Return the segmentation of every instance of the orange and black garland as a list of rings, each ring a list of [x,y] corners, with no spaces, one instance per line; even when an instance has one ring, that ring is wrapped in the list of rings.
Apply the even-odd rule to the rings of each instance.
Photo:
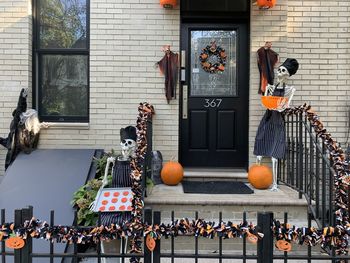
[[[344,152],[337,141],[331,137],[330,133],[328,133],[319,117],[311,108],[311,106],[305,104],[301,106],[288,109],[284,111],[284,114],[289,115],[304,114],[313,128],[318,138],[320,138],[325,146],[329,153],[332,166],[335,172],[334,177],[334,191],[335,217],[336,215],[335,225],[332,232],[336,233],[337,238],[331,238],[331,242],[338,255],[347,255],[350,235],[350,225],[348,197],[350,181],[350,164],[345,160],[346,156]]]
[[[218,47],[214,41],[211,45],[208,45],[204,48],[203,48],[199,58],[201,65],[202,69],[207,72],[212,74],[219,73],[223,73],[225,69],[227,55],[226,54],[225,49],[219,46]]]
[[[155,113],[152,105],[148,103],[144,102],[139,104],[138,110],[139,114],[137,120],[136,126],[137,132],[137,148],[135,152],[136,157],[130,162],[131,169],[132,189],[133,194],[132,207],[132,220],[130,223],[130,228],[134,231],[130,231],[131,237],[131,253],[142,253],[143,222],[143,217],[142,219],[144,205],[143,198],[142,183],[143,169],[145,157],[147,149],[147,122],[151,119],[153,114]],[[131,258],[129,262],[139,262],[139,258]]]

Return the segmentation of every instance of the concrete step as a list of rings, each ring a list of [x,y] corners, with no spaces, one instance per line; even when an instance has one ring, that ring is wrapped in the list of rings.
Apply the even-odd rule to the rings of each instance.
[[[175,218],[195,218],[195,211],[198,211],[199,217],[208,220],[217,220],[219,216],[219,212],[222,212],[223,220],[241,221],[243,212],[247,212],[247,217],[248,221],[256,222],[258,212],[270,211],[274,213],[276,219],[283,220],[285,212],[288,212],[288,221],[299,225],[307,223],[307,203],[305,199],[299,199],[296,191],[284,185],[279,185],[279,192],[272,192],[269,190],[260,190],[254,189],[254,194],[192,194],[184,193],[181,183],[176,186],[156,185],[145,201],[145,206],[151,207],[153,210],[162,211],[162,222],[171,221],[171,211],[175,212]]]
[[[217,168],[185,168],[184,173],[184,180],[197,181],[219,181],[217,180],[224,181],[238,181],[247,182],[248,180],[247,173],[248,172],[243,169]]]

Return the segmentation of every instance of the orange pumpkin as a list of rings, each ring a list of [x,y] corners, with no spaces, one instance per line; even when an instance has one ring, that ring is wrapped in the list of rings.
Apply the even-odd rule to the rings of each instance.
[[[281,251],[287,252],[291,251],[292,247],[291,243],[287,241],[283,240],[278,240],[275,245],[275,247]]]
[[[151,235],[147,235],[146,240],[146,244],[147,248],[151,251],[155,251],[154,250],[156,246],[156,243],[154,239],[154,238],[151,237]]]
[[[23,239],[19,237],[9,237],[11,238],[7,239],[5,243],[8,248],[15,249],[20,249],[24,247],[25,243]]]
[[[255,164],[250,167],[248,174],[248,180],[249,182],[254,188],[259,189],[267,189],[271,185],[273,180],[272,171],[270,168],[264,165],[257,165]]]
[[[288,102],[288,98],[277,96],[261,96],[261,102],[265,108],[272,110],[276,109],[281,105],[285,104]]]
[[[160,0],[160,4],[165,8],[172,8],[176,6],[177,2],[177,0]]]
[[[276,0],[257,0],[257,5],[258,5],[260,9],[268,9],[275,6],[276,2]]]
[[[163,167],[161,171],[161,178],[164,184],[169,185],[176,185],[179,183],[180,183],[183,178],[184,171],[183,168],[180,163],[171,160],[163,165]]]
[[[248,231],[247,234],[247,240],[252,243],[255,244],[258,242],[258,238],[257,236],[253,234]]]

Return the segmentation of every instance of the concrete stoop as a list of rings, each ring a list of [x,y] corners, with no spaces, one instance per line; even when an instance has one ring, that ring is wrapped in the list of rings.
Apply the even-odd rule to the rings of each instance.
[[[297,192],[290,188],[284,185],[279,185],[279,191],[275,192],[268,190],[260,190],[254,189],[254,194],[192,194],[184,193],[181,184],[174,186],[168,186],[161,184],[154,187],[149,195],[145,200],[145,206],[152,208],[153,211],[160,211],[162,223],[171,223],[171,212],[174,211],[174,218],[179,219],[183,218],[194,219],[196,210],[198,213],[198,217],[210,221],[218,222],[220,211],[225,222],[230,221],[234,223],[238,223],[242,222],[243,216],[243,212],[246,212],[248,221],[256,225],[258,212],[273,212],[276,219],[283,221],[285,212],[288,212],[288,222],[298,226],[307,226],[307,203],[305,199],[299,199]],[[219,180],[234,181],[241,181],[245,182],[250,186],[247,179],[247,172],[241,170],[219,169],[185,169],[184,180],[211,181]],[[186,236],[180,236],[175,239],[175,251],[178,253],[193,253],[195,241],[194,237]],[[199,247],[200,253],[218,253],[218,239],[199,238]],[[228,239],[223,241],[223,251],[229,253],[242,253],[242,239],[238,238]],[[168,252],[171,248],[170,239],[161,239],[161,249]],[[256,245],[247,242],[247,254],[254,255],[256,252]],[[191,259],[178,259],[174,262],[195,262]],[[218,260],[202,259],[197,262],[218,262]],[[223,262],[242,262],[242,260],[236,260],[223,260]],[[303,251],[307,247],[298,247],[295,251]],[[161,262],[171,262],[163,258]]]

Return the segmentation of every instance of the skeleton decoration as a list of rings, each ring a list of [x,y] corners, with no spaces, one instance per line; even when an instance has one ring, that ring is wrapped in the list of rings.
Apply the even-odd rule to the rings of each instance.
[[[0,144],[5,147],[8,151],[6,156],[5,165],[5,169],[7,169],[17,156],[22,151],[28,154],[33,151],[37,147],[39,139],[39,133],[41,128],[48,128],[49,125],[46,123],[40,123],[38,116],[37,111],[33,109],[27,109],[27,99],[28,93],[27,89],[22,89],[18,100],[17,107],[12,113],[13,117],[10,126],[10,131],[7,138],[0,137]]]
[[[131,158],[135,158],[136,142],[137,137],[136,134],[136,128],[132,126],[127,126],[126,128],[122,128],[120,131],[121,143],[120,143],[122,150],[122,155],[117,159],[122,160],[128,160]]]
[[[265,91],[265,96],[275,96],[287,98],[287,100],[281,100],[281,102],[276,109],[266,111],[259,125],[256,136],[254,148],[254,153],[257,157],[257,163],[260,164],[263,156],[270,157],[272,161],[273,183],[271,190],[276,191],[278,190],[277,181],[278,159],[283,159],[284,157],[286,144],[284,122],[282,112],[288,108],[295,92],[295,88],[287,85],[288,78],[297,72],[299,65],[296,59],[289,58],[277,69],[277,75],[278,83],[275,85],[267,84]]]
[[[121,143],[120,141],[121,149],[121,153],[122,155],[118,157],[118,161],[128,161],[132,158],[135,158],[136,142],[137,138],[136,129],[134,126],[128,126],[120,129],[120,135]],[[115,157],[110,156],[112,157],[108,157],[104,176],[102,183],[101,189],[108,185],[108,173],[110,165],[112,165],[112,173],[114,176],[114,171],[116,159],[115,158]],[[92,204],[92,208],[94,205],[96,204]]]

